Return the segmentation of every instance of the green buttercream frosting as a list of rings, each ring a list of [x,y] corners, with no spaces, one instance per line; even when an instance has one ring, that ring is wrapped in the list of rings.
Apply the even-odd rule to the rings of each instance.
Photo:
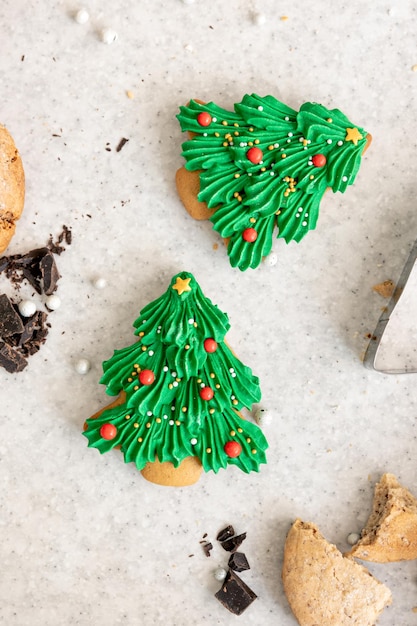
[[[200,191],[197,198],[216,210],[210,218],[214,228],[222,237],[230,239],[228,250],[231,265],[242,270],[257,267],[265,256],[271,251],[274,233],[288,241],[299,242],[317,223],[321,198],[328,187],[335,191],[344,192],[354,181],[360,166],[361,158],[367,139],[366,130],[352,124],[342,112],[336,109],[330,110],[317,103],[304,103],[298,112],[270,96],[262,97],[253,94],[244,96],[242,102],[234,106],[234,112],[226,111],[213,103],[203,104],[191,100],[188,106],[181,106],[178,117],[182,130],[194,134],[182,147],[187,169],[200,171]],[[254,228],[257,234],[255,241],[246,241],[242,233],[249,228]],[[261,150],[259,163],[248,157],[248,152],[252,147]],[[203,126],[198,119],[201,112],[209,114]]]
[[[137,341],[130,346],[115,351],[112,357],[103,363],[103,374],[100,381],[110,396],[125,392],[125,403],[105,410],[98,418],[88,418],[85,434],[90,445],[103,453],[119,445],[126,462],[134,462],[139,470],[157,457],[161,462],[169,461],[176,467],[188,456],[197,456],[205,469],[217,471],[232,463],[246,472],[259,471],[259,465],[266,462],[265,454],[268,444],[260,428],[252,422],[241,417],[238,412],[244,407],[249,409],[261,396],[258,377],[233,354],[224,339],[230,326],[228,317],[203,294],[192,273],[182,272],[174,276],[168,289],[163,295],[145,307],[134,324]],[[224,445],[230,441],[238,442],[242,448],[239,455],[231,457],[226,453]],[[106,423],[115,426],[113,439],[103,439],[101,429]],[[151,383],[140,382],[141,372],[150,372],[154,375]],[[200,395],[205,387],[212,389],[212,397],[205,399]],[[215,351],[206,351],[205,339],[213,340]]]

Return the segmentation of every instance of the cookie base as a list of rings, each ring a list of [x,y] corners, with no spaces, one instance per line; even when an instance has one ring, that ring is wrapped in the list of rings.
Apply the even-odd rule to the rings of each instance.
[[[154,463],[148,463],[141,471],[144,478],[149,481],[164,486],[168,486],[179,487],[192,485],[197,482],[200,477],[202,471],[202,467],[201,463],[197,457],[186,457],[179,466],[175,468],[173,464],[169,462],[161,462],[156,458]]]

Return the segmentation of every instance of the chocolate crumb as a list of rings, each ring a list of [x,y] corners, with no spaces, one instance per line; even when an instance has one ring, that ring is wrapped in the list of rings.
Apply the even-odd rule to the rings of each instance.
[[[120,141],[117,147],[116,148],[116,152],[120,152],[124,146],[129,140],[129,139],[123,137]]]
[[[203,544],[202,545],[204,552],[207,557],[210,557],[210,553],[213,548],[213,544],[210,542],[206,541],[204,542],[199,542]]]
[[[240,616],[257,597],[256,595],[236,573],[231,570],[229,570],[218,592],[216,592],[215,597],[232,613]]]

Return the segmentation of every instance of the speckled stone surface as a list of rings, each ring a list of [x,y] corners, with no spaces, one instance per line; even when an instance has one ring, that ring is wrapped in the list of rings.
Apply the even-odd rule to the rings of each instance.
[[[384,375],[363,367],[362,357],[385,302],[371,287],[379,282],[398,279],[416,236],[417,147],[414,136],[417,101],[416,7],[411,1],[374,3],[355,0],[332,9],[328,3],[221,0],[86,1],[90,20],[80,25],[73,17],[82,5],[65,0],[54,3],[6,0],[1,3],[1,121],[11,132],[24,160],[27,184],[25,210],[8,253],[21,253],[44,244],[66,224],[72,229],[73,242],[59,258],[61,307],[50,315],[51,327],[47,342],[20,375],[0,373],[0,527],[0,623],[8,626],[223,625],[296,625],[283,592],[280,575],[285,534],[296,516],[315,523],[327,538],[346,551],[348,534],[359,531],[370,513],[373,487],[383,472],[392,472],[416,495],[416,375]],[[88,448],[81,434],[84,419],[108,402],[100,381],[102,361],[133,340],[132,323],[142,307],[164,291],[172,275],[182,270],[192,271],[206,295],[228,313],[232,324],[227,341],[261,379],[264,405],[273,417],[264,430],[270,443],[269,464],[250,476],[231,470],[204,475],[195,486],[175,490],[150,484],[117,451],[102,456]],[[207,222],[194,222],[182,207],[173,184],[183,139],[175,116],[179,106],[193,96],[231,108],[245,93],[272,94],[296,109],[308,99],[339,109],[374,135],[355,184],[344,194],[325,194],[317,229],[298,244],[275,241],[276,265],[242,273],[230,267],[223,245]],[[239,619],[232,615],[213,597],[219,586],[212,571],[227,564],[227,555],[215,542],[216,533],[228,522],[248,535],[243,547],[252,568],[241,576],[259,597]],[[384,626],[416,624],[416,564],[369,565],[369,569],[392,589],[394,601],[378,621]],[[100,41],[103,27],[115,31],[119,38],[109,45]],[[205,532],[215,545],[209,559],[199,543]],[[84,376],[76,371],[76,363],[84,357],[93,365]],[[92,283],[102,276],[108,284],[99,290]],[[130,139],[119,152],[115,151],[122,137]],[[1,290],[17,294],[0,280]]]

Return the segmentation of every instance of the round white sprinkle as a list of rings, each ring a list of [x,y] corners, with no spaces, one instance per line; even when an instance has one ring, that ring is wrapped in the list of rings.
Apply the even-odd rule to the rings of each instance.
[[[174,420],[170,419],[172,420],[169,420],[169,425],[173,426],[174,424]]]
[[[347,182],[348,178],[347,176],[343,176],[342,179],[343,182]]]
[[[165,420],[169,418],[168,417],[166,414],[163,416],[163,420],[164,418]]]
[[[213,123],[217,122],[217,118],[215,117],[213,117],[212,120],[212,122],[215,122]]]
[[[209,135],[207,133],[203,133],[203,136],[206,137]]]
[[[100,37],[101,41],[106,44],[111,44],[117,40],[118,36],[116,32],[113,29],[109,28],[104,28],[101,30]]]
[[[277,254],[273,253],[270,254],[264,258],[264,262],[267,266],[271,267],[276,265],[278,260],[278,258]]]
[[[270,171],[270,175],[273,176],[275,175],[275,172],[274,171]]]
[[[328,139],[327,142],[327,144],[330,144],[328,145],[332,144],[332,140],[330,139]]]
[[[289,117],[287,116],[285,116],[284,119],[285,121],[289,121]]]
[[[343,145],[343,141],[339,140],[337,143],[338,146],[342,146]]]
[[[226,570],[224,568],[220,567],[218,567],[213,573],[214,578],[218,581],[223,581],[225,578],[227,574]]]
[[[231,372],[231,377],[235,378],[237,375],[234,371],[232,374]]]
[[[178,387],[178,383],[179,382],[175,381],[172,383],[173,387]]]
[[[154,355],[154,351],[153,350],[149,350],[148,354],[149,356],[153,356]]]
[[[56,310],[60,307],[61,303],[60,299],[57,295],[53,294],[52,294],[45,299],[45,304],[48,309],[52,311]]]
[[[171,374],[171,376],[175,378],[177,377],[177,373],[174,371],[172,371]]]
[[[190,441],[191,446],[192,445],[196,445],[197,444],[197,440],[196,438],[192,438]]]
[[[258,106],[258,110],[261,111],[263,111],[263,106]]]
[[[270,412],[266,409],[264,408],[258,408],[255,412],[254,416],[255,420],[258,425],[263,426],[270,424],[272,421],[272,416]]]
[[[189,324],[194,324],[194,319],[192,318],[191,317],[188,321]]]
[[[169,368],[166,366],[164,366],[163,369],[164,372],[167,372]]]
[[[307,226],[308,222],[307,224],[307,221],[303,221],[302,224],[302,226],[305,226],[303,227]]]
[[[286,135],[289,137],[293,137],[293,134],[294,133],[290,132]]]
[[[20,314],[24,317],[31,317],[36,311],[36,303],[30,300],[23,300],[19,303],[18,307]]]
[[[101,277],[99,277],[93,280],[93,286],[97,289],[103,289],[106,287],[107,283],[105,279]]]
[[[88,11],[84,8],[80,8],[76,13],[74,17],[75,21],[79,24],[83,24],[87,23],[89,19],[89,15]]]
[[[274,146],[274,148],[279,148],[279,143],[275,143]]]
[[[352,546],[356,544],[359,540],[360,539],[360,535],[358,533],[352,532],[347,536],[347,540],[348,544]]]
[[[254,13],[252,18],[254,23],[255,24],[259,26],[260,26],[266,23],[266,17],[264,14],[260,13]]]
[[[91,365],[88,359],[82,358],[75,363],[75,369],[77,373],[83,375],[87,373],[90,369]]]
[[[229,372],[232,373],[234,372],[234,368],[232,367],[233,368],[229,368]]]

